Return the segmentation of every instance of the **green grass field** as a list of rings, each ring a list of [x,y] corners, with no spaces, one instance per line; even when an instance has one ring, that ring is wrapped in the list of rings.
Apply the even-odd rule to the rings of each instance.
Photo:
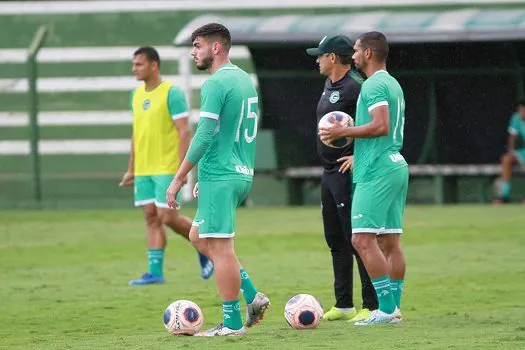
[[[319,208],[256,208],[243,210],[239,213],[237,248],[241,261],[261,290],[268,294],[273,304],[264,321],[243,338],[209,339],[169,336],[162,325],[162,311],[172,300],[186,298],[197,302],[204,311],[206,328],[220,320],[221,307],[214,281],[202,281],[198,275],[198,261],[194,250],[180,238],[170,235],[166,266],[167,283],[161,286],[145,287],[128,287],[127,282],[146,268],[143,222],[139,211],[67,211],[27,212],[3,211],[0,215],[0,349],[281,349],[291,346],[303,349],[340,349],[345,348],[402,349],[478,349],[522,349],[525,342],[524,306],[525,244],[525,208],[518,206],[495,208],[485,206],[411,207],[406,214],[406,232],[403,238],[408,263],[407,282],[402,307],[404,319],[403,324],[369,328],[357,328],[345,322],[322,322],[317,330],[295,331],[287,326],[283,316],[284,303],[296,293],[309,293],[318,297],[326,308],[333,304],[331,260],[322,235]],[[357,292],[356,305],[361,304]]]

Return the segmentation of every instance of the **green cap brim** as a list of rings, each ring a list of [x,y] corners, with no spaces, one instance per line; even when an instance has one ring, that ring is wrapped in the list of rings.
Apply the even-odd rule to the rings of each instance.
[[[313,56],[318,56],[323,54],[323,52],[318,48],[308,48],[306,51],[308,55]]]

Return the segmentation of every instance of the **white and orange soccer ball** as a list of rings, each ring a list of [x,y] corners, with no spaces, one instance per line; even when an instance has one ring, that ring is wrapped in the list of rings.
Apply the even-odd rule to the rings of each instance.
[[[169,305],[165,310],[163,316],[163,321],[168,332],[174,335],[193,335],[200,331],[204,322],[204,318],[201,310],[198,305],[191,301],[187,300],[177,300]]]
[[[352,117],[346,113],[341,111],[334,111],[326,114],[321,118],[318,124],[318,128],[329,128],[337,124],[347,127],[354,126],[354,121]],[[329,143],[322,141],[326,146],[334,148],[344,148],[352,143],[353,139],[348,137],[344,137],[333,141]]]
[[[323,307],[317,299],[311,295],[307,294],[298,294],[290,299],[287,303],[285,307],[284,315],[289,325],[295,329],[309,329],[316,328],[320,323],[323,313]]]

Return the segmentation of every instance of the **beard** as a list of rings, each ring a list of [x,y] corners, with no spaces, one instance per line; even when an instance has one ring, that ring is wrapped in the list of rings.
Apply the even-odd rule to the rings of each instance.
[[[353,66],[357,69],[361,71],[364,71],[365,67],[366,69],[366,64],[363,59],[360,64],[357,64],[354,60],[353,62]]]
[[[203,58],[200,64],[198,63],[196,64],[196,68],[202,71],[207,70],[212,67],[213,62],[213,58],[211,54],[208,56]]]

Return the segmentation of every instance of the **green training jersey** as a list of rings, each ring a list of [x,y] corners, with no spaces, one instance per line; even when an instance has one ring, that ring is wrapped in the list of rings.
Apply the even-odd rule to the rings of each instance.
[[[407,164],[403,156],[399,153],[403,144],[403,133],[405,121],[405,104],[403,91],[397,80],[387,72],[383,70],[376,72],[364,82],[357,102],[356,121],[356,127],[372,122],[370,112],[374,109],[381,106],[388,106],[390,118],[390,130],[388,135],[368,138],[355,138],[353,181],[357,183],[371,181],[379,177],[383,176],[400,167],[406,167]]]
[[[233,64],[224,64],[203,84],[201,91],[201,103],[200,118],[210,118],[218,120],[217,126],[210,146],[198,163],[198,181],[221,180],[232,180],[239,179],[253,181],[257,130],[259,111],[258,97],[256,89],[248,73]]]

